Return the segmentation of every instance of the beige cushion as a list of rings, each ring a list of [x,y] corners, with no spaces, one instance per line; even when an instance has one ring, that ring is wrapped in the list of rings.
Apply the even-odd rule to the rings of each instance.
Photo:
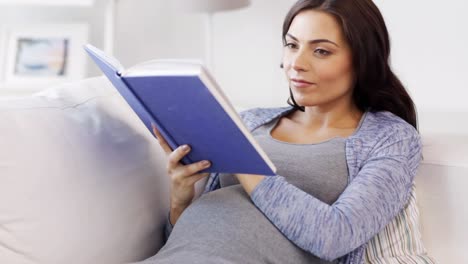
[[[17,264],[42,263],[46,264],[123,263],[144,259],[154,254],[162,244],[162,229],[168,209],[168,178],[165,172],[165,158],[156,141],[107,80],[100,77],[58,87],[37,95],[15,99],[0,99],[0,263]]]

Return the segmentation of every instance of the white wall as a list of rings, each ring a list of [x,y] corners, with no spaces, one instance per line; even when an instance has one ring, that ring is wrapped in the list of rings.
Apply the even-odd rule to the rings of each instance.
[[[214,14],[213,21],[213,65],[215,77],[235,105],[242,107],[284,105],[288,95],[283,76],[279,68],[281,53],[281,28],[282,20],[293,0],[282,1],[254,0],[250,8]],[[116,56],[127,66],[152,58],[167,57],[205,59],[205,42],[206,16],[198,14],[177,13],[167,1],[141,0],[138,6],[131,0],[120,0],[118,10],[118,24]]]
[[[441,4],[434,0],[424,0],[411,1],[395,0],[391,1],[375,0],[384,15],[392,39],[392,56],[393,68],[412,94],[421,114],[422,126],[441,130],[434,122],[429,122],[434,112],[468,112],[468,104],[464,102],[468,96],[468,86],[464,78],[468,73],[468,29],[468,17],[464,14],[468,7],[468,2],[461,0],[448,0]],[[214,47],[212,51],[215,77],[236,106],[244,108],[259,106],[273,106],[284,105],[288,95],[288,89],[282,72],[279,68],[281,57],[281,26],[286,13],[295,0],[272,1],[266,0],[252,0],[252,4],[249,8],[228,12],[216,13],[213,18]],[[156,0],[118,0],[116,28],[116,56],[126,66],[155,58],[205,58],[205,16],[198,14],[185,14],[172,10],[170,1]],[[107,0],[96,0],[95,8],[47,7],[0,7],[0,25],[24,23],[75,23],[88,22],[90,26],[90,42],[99,47],[103,47],[103,39],[104,7]],[[88,76],[93,76],[101,73],[88,58]],[[464,130],[468,130],[468,123]]]
[[[468,85],[466,79],[468,72],[468,17],[465,13],[468,9],[468,2],[461,0],[450,0],[444,1],[426,0],[413,1],[395,0],[391,1],[375,0],[376,4],[381,8],[392,38],[393,56],[393,64],[394,68],[414,96],[417,104],[421,110],[441,110],[445,111],[468,110]]]
[[[203,58],[204,46],[203,15],[185,14],[176,15],[176,13],[171,7],[170,1],[140,0],[138,2],[134,0],[120,0],[117,7],[116,36],[116,40],[115,44],[116,48],[115,55],[126,68],[140,62],[157,58],[183,58],[198,59]]]
[[[395,0],[391,1],[375,0],[384,15],[392,40],[392,56],[393,68],[412,94],[421,113],[432,112],[468,112],[468,104],[464,102],[468,96],[468,86],[464,78],[468,73],[468,16],[464,15],[468,7],[468,2],[461,0],[447,0],[442,4],[434,0],[424,0],[411,1]],[[288,9],[296,0],[271,1],[267,0],[252,0],[252,5],[246,9],[215,14],[213,19],[214,47],[214,73],[216,78],[236,106],[244,107],[285,105],[288,94],[287,86],[282,72],[279,68],[281,56],[281,29],[282,21]],[[127,67],[142,61],[157,58],[205,58],[205,19],[203,15],[178,13],[171,8],[170,1],[156,0],[118,0],[117,16],[116,55]],[[22,23],[88,22],[90,26],[90,42],[99,47],[103,46],[103,13],[106,0],[96,0],[95,8],[47,7],[0,7],[0,25]],[[88,76],[100,74],[99,70],[88,60]]]
[[[465,14],[468,9],[468,2],[460,0],[447,0],[442,3],[434,0],[424,0],[413,1],[395,0],[391,1],[375,0],[376,4],[381,8],[391,35],[393,68],[413,95],[420,112],[433,111],[467,111],[468,86],[464,78],[468,73],[468,36],[467,32],[468,18]],[[235,104],[243,107],[284,105],[288,95],[283,75],[279,68],[281,53],[281,29],[282,21],[288,9],[296,0],[273,1],[265,0],[253,0],[252,6],[246,9],[215,14],[214,19],[214,59],[215,77]],[[118,27],[117,54],[126,63],[134,63],[157,57],[181,57],[204,58],[204,21],[202,16],[181,14],[176,16],[165,1],[145,0],[134,1],[130,0],[120,0]]]

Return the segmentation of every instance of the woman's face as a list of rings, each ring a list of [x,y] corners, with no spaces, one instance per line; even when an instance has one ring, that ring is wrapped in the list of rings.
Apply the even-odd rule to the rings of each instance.
[[[299,105],[306,106],[336,106],[337,103],[347,103],[351,102],[354,81],[352,65],[352,55],[351,50],[346,40],[342,29],[335,17],[324,12],[313,10],[301,11],[293,20],[285,38],[285,44],[283,58],[283,66],[293,94],[294,98]]]

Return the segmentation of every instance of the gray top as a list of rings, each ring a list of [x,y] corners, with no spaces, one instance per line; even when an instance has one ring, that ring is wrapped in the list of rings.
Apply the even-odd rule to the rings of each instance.
[[[252,133],[256,140],[276,166],[278,175],[286,175],[287,182],[296,186],[300,189],[314,196],[320,200],[330,205],[334,202],[345,188],[347,184],[347,169],[345,157],[345,138],[336,137],[317,144],[298,144],[283,142],[275,139],[271,136],[271,132],[280,119],[276,119],[256,129]],[[220,174],[220,184],[222,188],[233,184],[239,184],[236,178],[229,174]],[[310,175],[313,170],[314,175]]]
[[[232,175],[225,174],[220,176],[220,181],[222,188],[203,195],[184,211],[174,228],[166,244],[156,255],[143,263],[333,263],[318,259],[290,242],[255,206],[243,189]],[[271,137],[271,131],[280,119],[276,119],[252,131],[254,136],[278,169],[278,174],[286,177],[287,181],[309,194],[328,204],[332,204],[345,189],[348,179],[348,172],[345,157],[345,138],[335,138],[316,144],[294,144],[279,141]]]

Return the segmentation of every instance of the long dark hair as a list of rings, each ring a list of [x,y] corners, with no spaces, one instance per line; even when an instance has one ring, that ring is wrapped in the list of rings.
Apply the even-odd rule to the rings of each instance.
[[[356,82],[353,93],[353,101],[361,111],[389,111],[403,119],[417,129],[417,117],[414,103],[401,82],[392,71],[389,64],[390,46],[389,35],[383,18],[379,10],[371,0],[299,0],[290,9],[284,21],[282,34],[283,42],[291,24],[296,15],[303,11],[312,9],[326,12],[335,16],[341,24],[346,38],[350,45],[352,53],[353,66],[356,77]],[[300,110],[304,108],[296,103],[290,90],[289,104]]]

